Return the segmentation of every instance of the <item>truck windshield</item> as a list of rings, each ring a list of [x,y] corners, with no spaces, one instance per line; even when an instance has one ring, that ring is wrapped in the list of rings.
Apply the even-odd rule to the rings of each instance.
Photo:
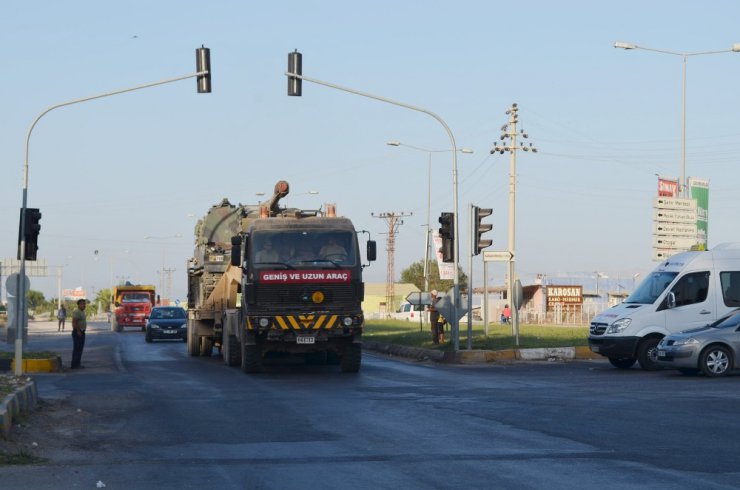
[[[150,298],[148,294],[141,293],[137,294],[127,294],[123,296],[121,301],[125,303],[129,303],[136,302],[134,303],[145,302],[149,302]]]
[[[623,303],[653,304],[663,292],[672,282],[678,273],[676,272],[654,272],[645,278],[645,279],[629,297]]]
[[[355,232],[347,231],[303,230],[282,230],[278,231],[257,231],[252,234],[250,245],[250,262],[259,268],[267,268],[283,264],[286,268],[302,266],[324,268],[335,268],[339,266],[354,266],[357,262],[357,245]]]

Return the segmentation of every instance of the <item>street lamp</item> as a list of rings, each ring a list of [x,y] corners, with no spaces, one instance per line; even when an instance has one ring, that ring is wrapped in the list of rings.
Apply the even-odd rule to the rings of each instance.
[[[432,117],[442,125],[449,138],[452,151],[452,175],[454,212],[453,227],[454,236],[459,236],[458,203],[457,151],[455,140],[450,128],[440,116],[426,109],[364,92],[308,77],[302,75],[302,54],[296,50],[288,55],[288,70],[284,73],[288,78],[288,96],[302,96],[302,81],[307,81],[346,92],[424,113]],[[453,314],[450,320],[453,332],[453,350],[459,350],[459,322],[457,316],[457,310],[459,306],[459,239],[453,248],[454,281],[452,306]]]
[[[630,50],[636,49],[661,53],[682,57],[683,61],[682,82],[682,135],[681,166],[679,186],[679,196],[686,197],[686,190],[685,186],[686,182],[685,168],[686,146],[686,79],[687,57],[694,56],[732,52],[740,52],[740,43],[734,43],[730,49],[700,52],[693,52],[689,53],[658,49],[640,46],[630,43],[622,42],[615,42],[613,47],[621,49]]]
[[[398,141],[390,141],[385,143],[390,146],[400,147],[401,146],[428,153],[428,184],[427,207],[426,232],[424,254],[424,267],[425,291],[429,292],[429,255],[431,228],[430,224],[431,204],[431,171],[432,153],[450,152],[450,149],[433,150],[419,147],[402,143]],[[460,153],[470,154],[474,153],[472,149],[464,148],[457,149]]]

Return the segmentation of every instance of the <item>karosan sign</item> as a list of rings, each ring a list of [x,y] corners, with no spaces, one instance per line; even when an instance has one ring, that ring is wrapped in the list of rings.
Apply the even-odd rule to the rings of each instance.
[[[279,271],[260,271],[259,275],[259,279],[262,284],[291,284],[314,283],[346,283],[351,281],[351,271],[345,270],[313,270],[287,271],[281,270]]]
[[[582,285],[565,285],[561,286],[557,285],[547,286],[547,309],[549,310],[554,309],[556,305],[583,305]]]

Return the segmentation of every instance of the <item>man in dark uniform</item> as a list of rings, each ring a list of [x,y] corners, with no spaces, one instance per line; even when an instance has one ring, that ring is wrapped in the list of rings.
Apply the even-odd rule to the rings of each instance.
[[[78,309],[74,310],[72,317],[72,327],[73,349],[71,365],[72,369],[84,368],[81,364],[81,357],[85,342],[86,320],[85,307],[86,309],[86,299],[81,299],[77,301]]]

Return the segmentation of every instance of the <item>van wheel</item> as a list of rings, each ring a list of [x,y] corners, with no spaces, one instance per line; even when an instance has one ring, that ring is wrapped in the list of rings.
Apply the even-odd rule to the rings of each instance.
[[[733,365],[732,356],[728,348],[721,345],[715,345],[708,348],[703,352],[700,358],[700,367],[703,373],[709,377],[718,377],[725,376],[729,372],[732,365]]]
[[[609,357],[609,362],[615,367],[621,369],[627,369],[633,366],[637,360],[634,358],[621,358]]]
[[[642,369],[648,371],[654,371],[660,369],[660,367],[657,363],[657,346],[660,340],[660,339],[652,336],[641,341],[638,347],[638,361]]]

